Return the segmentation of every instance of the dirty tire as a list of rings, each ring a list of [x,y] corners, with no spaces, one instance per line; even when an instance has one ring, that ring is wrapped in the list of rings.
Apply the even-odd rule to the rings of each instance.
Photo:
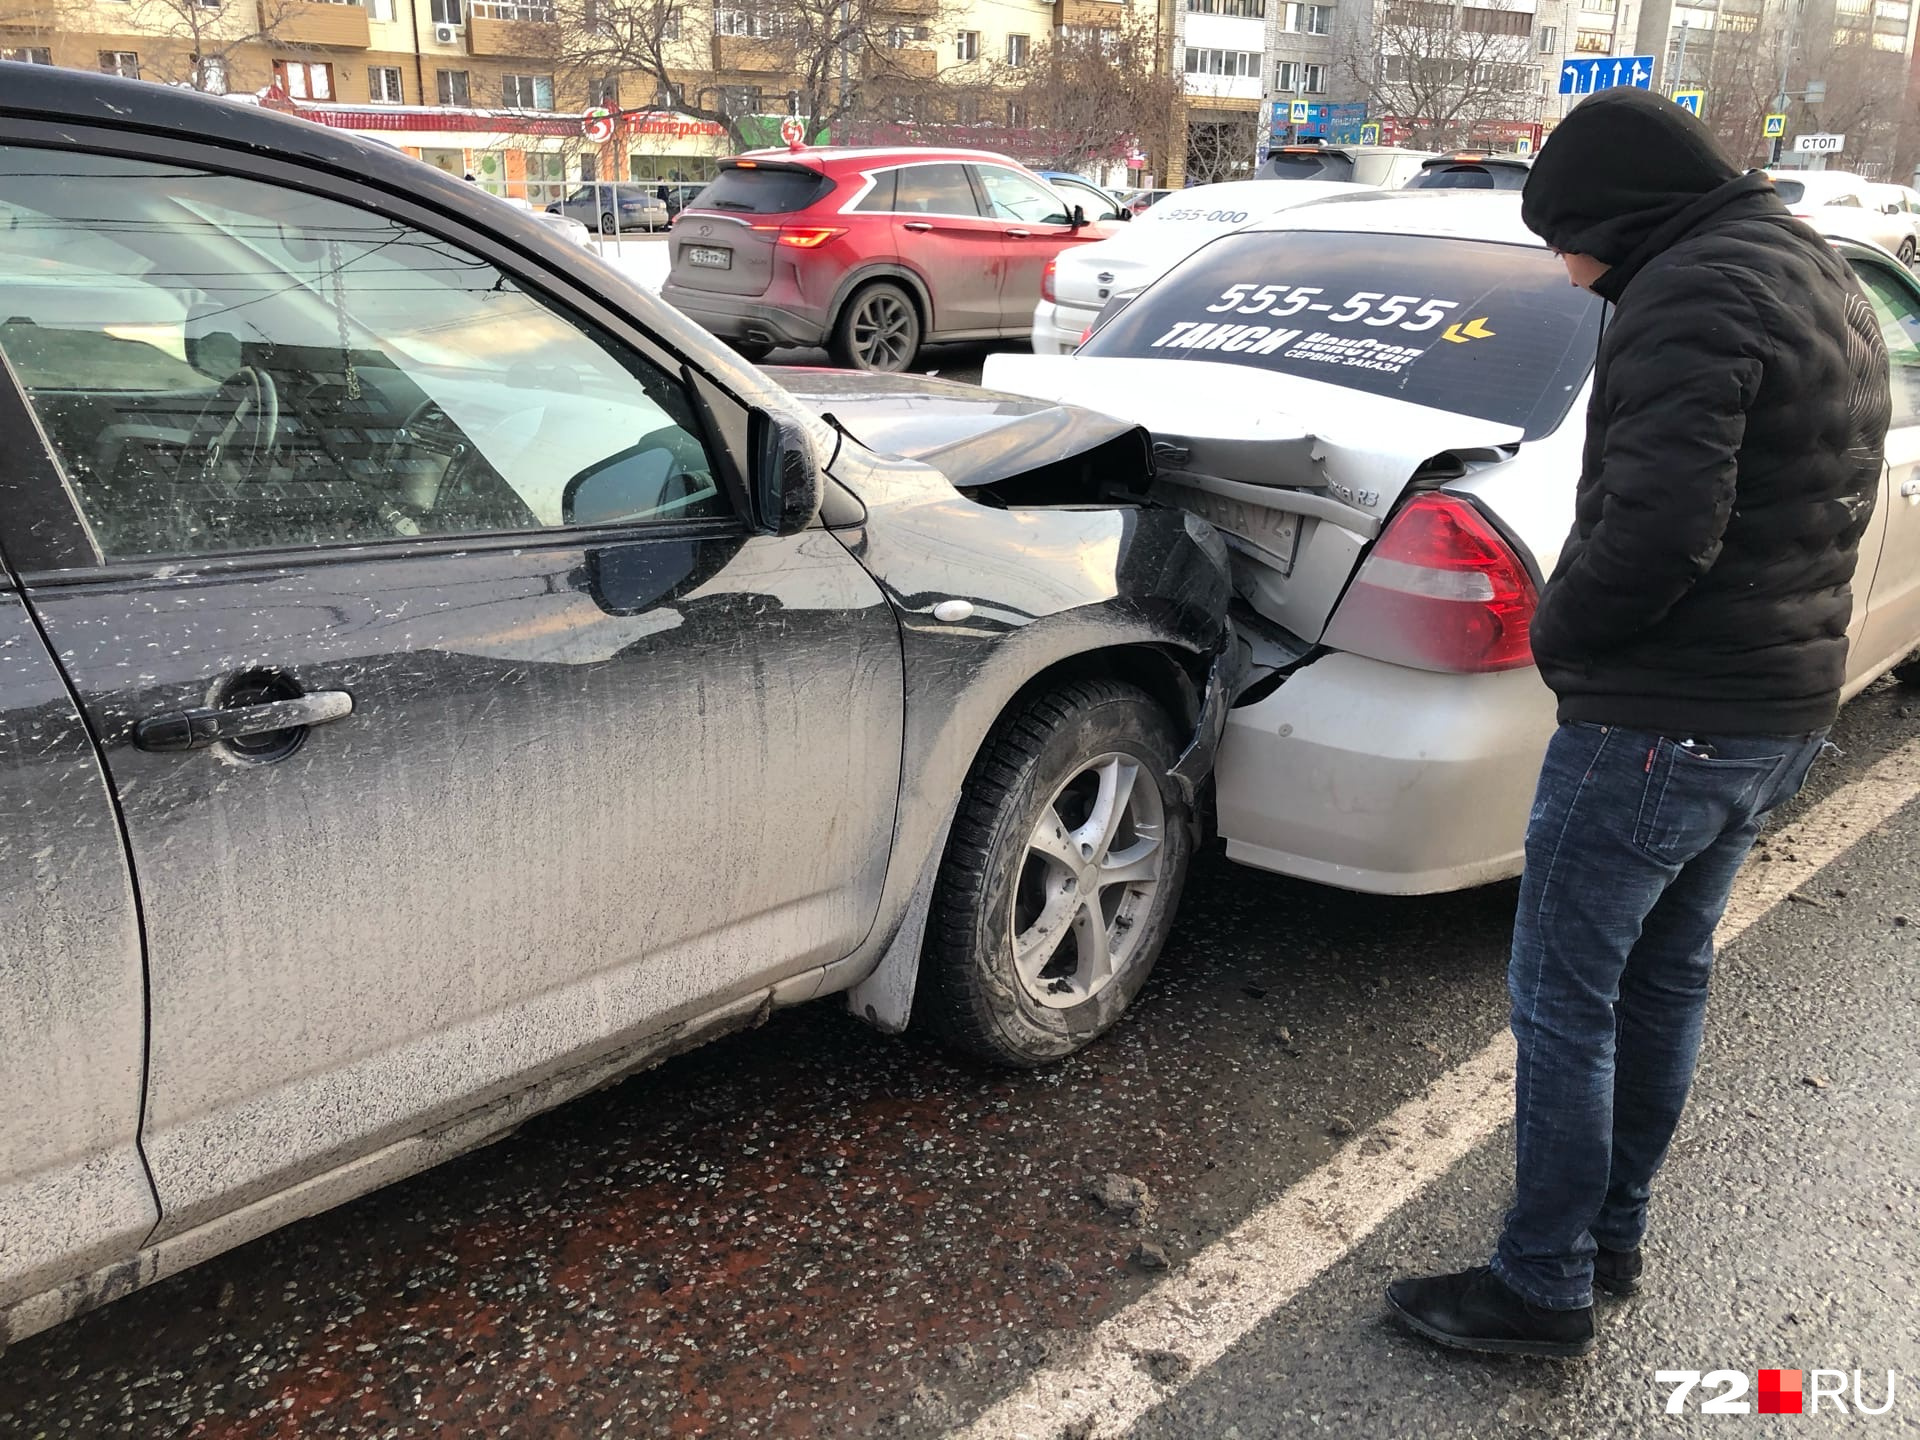
[[[881,373],[896,373],[908,369],[920,353],[922,333],[919,313],[912,296],[898,284],[878,280],[857,290],[843,305],[830,336],[829,349],[837,366]]]
[[[1910,237],[1901,242],[1896,256],[1905,266],[1912,267],[1916,256],[1916,241]]]
[[[1167,774],[1181,750],[1176,730],[1163,708],[1134,686],[1102,680],[1069,683],[1035,698],[1001,720],[968,775],[936,886],[915,1007],[915,1020],[955,1047],[1002,1066],[1035,1067],[1073,1054],[1112,1027],[1143,986],[1170,929],[1187,872],[1192,843],[1191,812]],[[1150,895],[1137,896],[1121,941],[1114,943],[1112,978],[1081,1000],[1049,1004],[1036,999],[1015,967],[1015,916],[1031,906],[1036,865],[1050,877],[1049,862],[1029,845],[1049,811],[1070,817],[1093,764],[1103,756],[1137,764],[1127,815],[1148,811],[1159,815],[1159,874]],[[1068,928],[1064,959],[1080,967],[1079,931]],[[1114,896],[1123,910],[1132,894]]]

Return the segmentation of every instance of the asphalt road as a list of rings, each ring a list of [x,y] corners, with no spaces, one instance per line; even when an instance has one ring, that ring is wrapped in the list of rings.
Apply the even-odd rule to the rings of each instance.
[[[870,1032],[830,1004],[796,1011],[531,1122],[508,1140],[269,1237],[0,1355],[0,1436],[356,1437],[373,1435],[931,1437],[968,1425],[1041,1366],[1076,1366],[1100,1324],[1190,1273],[1227,1231],[1370,1135],[1370,1127],[1499,1036],[1512,887],[1401,902],[1341,894],[1234,867],[1212,853],[1199,860],[1175,937],[1132,1015],[1091,1052],[1039,1075],[990,1074]],[[1642,1436],[1733,1427],[1743,1434],[1920,1433],[1920,1105],[1920,806],[1906,805],[1756,922],[1724,953],[1697,1096],[1658,1195],[1647,1293],[1604,1306],[1599,1354],[1583,1363],[1487,1362],[1426,1349],[1384,1322],[1378,1292],[1402,1268],[1445,1269],[1484,1258],[1505,1196],[1511,1133],[1497,1129],[1340,1257],[1207,1365],[1173,1349],[1137,1357],[1158,1386],[1155,1403],[1119,1429],[1041,1419],[1023,1432],[1038,1440],[1110,1437]],[[1893,1411],[1881,1417],[1666,1418],[1656,1369],[1861,1368],[1869,1405],[1899,1371]],[[1920,732],[1920,703],[1884,683],[1851,706],[1782,835]],[[1129,1217],[1089,1199],[1089,1182],[1115,1174],[1142,1182],[1152,1204]],[[1170,1271],[1142,1266],[1143,1240],[1164,1250]]]

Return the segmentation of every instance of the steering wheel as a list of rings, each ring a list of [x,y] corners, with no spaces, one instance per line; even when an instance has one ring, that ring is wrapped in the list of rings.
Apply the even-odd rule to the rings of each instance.
[[[272,453],[278,438],[280,407],[276,384],[265,370],[248,364],[227,377],[196,419],[190,433],[197,439],[203,435],[202,474],[211,480],[224,472],[232,478],[251,478]]]

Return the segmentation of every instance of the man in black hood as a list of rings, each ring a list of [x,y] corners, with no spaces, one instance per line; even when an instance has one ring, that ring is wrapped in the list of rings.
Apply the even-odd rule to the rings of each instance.
[[[1787,213],[1763,172],[1739,173],[1689,112],[1648,92],[1616,88],[1584,100],[1553,133],[1527,179],[1523,220],[1564,259],[1570,278],[1616,306],[1596,359],[1574,523],[1531,625],[1533,657],[1560,705],[1530,818],[1509,978],[1516,1043],[1516,1196],[1490,1266],[1390,1285],[1388,1303],[1417,1333],[1454,1348],[1569,1356],[1593,1345],[1592,1288],[1625,1295],[1638,1288],[1649,1190],[1685,1103],[1701,1035],[1715,930],[1736,874],[1768,812],[1797,791],[1835,716],[1844,676],[1856,554],[1878,490],[1889,407],[1887,359],[1873,311],[1841,258]]]

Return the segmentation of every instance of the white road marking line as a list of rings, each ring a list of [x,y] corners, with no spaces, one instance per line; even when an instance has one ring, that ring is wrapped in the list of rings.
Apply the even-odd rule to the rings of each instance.
[[[1331,1266],[1355,1249],[1374,1229],[1512,1117],[1513,1039],[1504,1034],[1345,1146],[1333,1160],[1295,1184],[1197,1256],[1174,1276],[1097,1326],[1084,1352],[1036,1371],[1019,1389],[953,1435],[955,1440],[1053,1440],[1069,1427],[1089,1425],[1093,1436],[1119,1437],[1143,1415],[1198,1376]],[[1787,826],[1767,832],[1769,862],[1750,864],[1740,875],[1717,938],[1724,948],[1785,898],[1920,794],[1920,738],[1890,753]],[[1155,1352],[1177,1352],[1192,1366],[1185,1380],[1168,1386],[1151,1379],[1142,1361]]]

